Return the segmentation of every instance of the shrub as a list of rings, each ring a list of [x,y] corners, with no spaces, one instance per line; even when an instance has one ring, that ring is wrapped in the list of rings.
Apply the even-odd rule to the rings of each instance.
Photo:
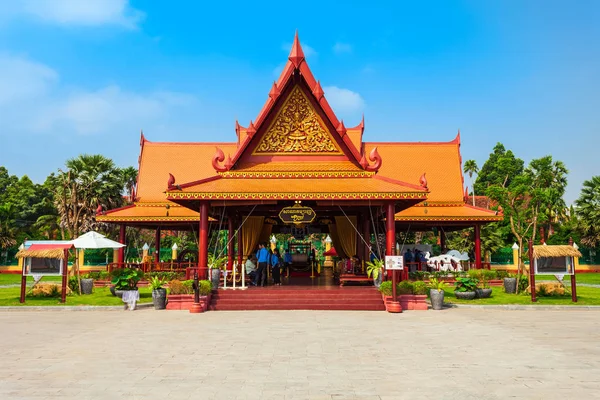
[[[413,283],[413,294],[416,295],[423,295],[427,294],[427,291],[428,287],[426,283],[422,281],[418,281]]]
[[[68,279],[68,286],[70,290],[74,291],[78,291],[79,289],[79,285],[78,280],[76,276],[70,276]]]
[[[191,280],[183,281],[177,280],[173,280],[169,282],[169,294],[173,295],[192,294],[193,292],[192,285],[193,281]]]
[[[409,273],[409,278],[412,280],[417,280],[421,281],[426,279],[430,276],[429,272],[423,271],[415,271]]]
[[[455,285],[455,292],[460,292],[475,291],[479,282],[476,278],[457,278]]]
[[[59,297],[61,294],[61,286],[55,283],[39,283],[32,287],[31,294],[32,297]],[[67,288],[67,295],[70,295],[73,291],[69,288]]]
[[[413,285],[414,284],[409,281],[401,281],[397,286],[397,293],[398,295],[407,294],[413,294]]]
[[[527,275],[523,274],[522,276],[521,274],[517,282],[518,284],[518,291],[521,292],[525,291],[528,288],[529,284],[528,278]]]
[[[150,280],[154,277],[157,277],[166,281],[178,280],[182,280],[184,278],[185,274],[186,273],[181,272],[169,271],[162,271],[158,272],[150,272],[145,274],[145,278],[149,280]]]
[[[211,281],[207,280],[200,280],[199,283],[199,293],[201,296],[205,296],[211,293],[212,289],[212,285]]]
[[[541,297],[545,297],[564,296],[566,293],[565,287],[557,282],[551,282],[547,283],[540,283],[536,284],[536,295]],[[530,294],[530,289],[526,291]]]
[[[433,290],[437,290],[438,292],[442,292],[447,285],[447,283],[441,280],[435,279],[437,278],[434,278],[430,279],[428,287]]]
[[[378,290],[385,296],[392,296],[392,282],[390,281],[385,281],[381,283]]]
[[[502,280],[510,276],[509,272],[505,270],[495,270],[496,279]]]
[[[119,269],[113,270],[113,277],[111,281],[112,284],[115,285],[115,289],[120,290],[133,290],[137,287],[137,283],[140,281],[144,274],[141,270],[138,269],[126,268]]]

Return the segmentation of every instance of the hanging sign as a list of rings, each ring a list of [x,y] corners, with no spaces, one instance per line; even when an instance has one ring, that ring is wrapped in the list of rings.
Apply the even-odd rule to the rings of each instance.
[[[295,224],[299,224],[312,223],[317,215],[312,208],[307,206],[302,206],[297,204],[291,207],[285,207],[279,212],[279,217],[284,223],[288,224],[292,223]]]
[[[404,269],[403,262],[403,256],[385,256],[385,268],[388,270],[402,270]]]

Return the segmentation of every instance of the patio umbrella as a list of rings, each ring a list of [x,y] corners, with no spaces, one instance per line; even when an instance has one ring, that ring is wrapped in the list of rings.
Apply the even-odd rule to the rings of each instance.
[[[332,256],[337,257],[338,255],[338,254],[334,247],[331,247],[330,250],[327,251],[323,253],[323,256]]]
[[[73,241],[75,248],[80,249],[118,249],[126,246],[125,245],[107,238],[103,235],[99,233],[94,231],[90,231],[80,236]]]

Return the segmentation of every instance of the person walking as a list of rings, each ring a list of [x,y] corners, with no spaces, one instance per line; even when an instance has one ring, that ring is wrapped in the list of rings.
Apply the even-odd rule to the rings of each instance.
[[[280,273],[280,263],[279,254],[277,249],[275,249],[272,254],[271,257],[271,264],[273,279],[274,285],[281,286]]]
[[[259,244],[259,249],[256,254],[256,258],[258,263],[258,266],[256,274],[255,286],[264,286],[266,279],[266,272],[267,264],[270,260],[269,261],[270,256],[268,251],[266,247],[266,243]]]

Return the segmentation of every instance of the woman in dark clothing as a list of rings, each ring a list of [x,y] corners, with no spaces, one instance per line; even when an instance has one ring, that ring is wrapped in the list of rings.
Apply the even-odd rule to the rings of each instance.
[[[276,248],[271,256],[271,265],[272,271],[273,281],[275,285],[281,285],[280,274],[280,263],[279,254],[277,249]]]

